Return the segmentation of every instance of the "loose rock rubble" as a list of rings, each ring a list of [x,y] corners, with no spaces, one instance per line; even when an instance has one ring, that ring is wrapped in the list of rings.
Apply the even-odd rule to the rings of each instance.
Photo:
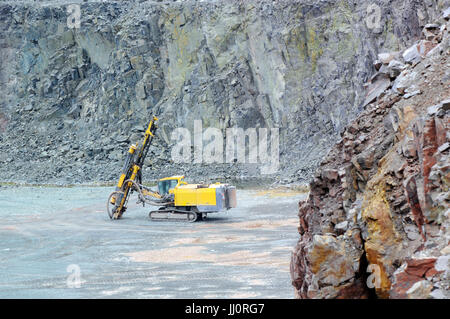
[[[380,54],[374,64],[378,71],[368,84],[365,110],[344,131],[339,142],[334,146],[320,165],[310,185],[310,193],[307,200],[299,203],[299,227],[300,239],[292,254],[291,267],[292,282],[297,298],[450,298],[450,188],[450,43],[448,14],[444,13],[438,23],[425,25],[420,40],[402,52]]]

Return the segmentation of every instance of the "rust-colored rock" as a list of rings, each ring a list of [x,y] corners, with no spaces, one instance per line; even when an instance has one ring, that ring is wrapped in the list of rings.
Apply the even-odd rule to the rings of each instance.
[[[424,126],[423,139],[422,151],[423,155],[422,172],[424,180],[424,194],[427,200],[426,204],[429,205],[429,200],[428,196],[430,189],[429,177],[431,169],[436,163],[436,159],[434,155],[438,147],[436,139],[436,129],[434,117],[427,119]]]
[[[427,55],[437,44],[425,40],[415,46],[420,56],[421,63],[412,63],[400,76],[409,80],[404,82],[405,89],[423,93],[405,97],[393,90],[379,95],[370,90],[368,97],[373,103],[366,106],[364,111],[342,132],[342,140],[335,144],[318,169],[311,184],[308,199],[299,205],[299,232],[301,236],[293,254],[291,262],[291,276],[297,298],[368,298],[375,292],[378,298],[440,298],[448,295],[450,274],[444,254],[448,254],[450,214],[450,137],[449,81],[445,71],[450,61],[448,48],[449,38],[447,30],[443,30],[439,49]],[[377,270],[369,276],[376,276],[374,290],[366,284],[369,268]],[[374,80],[384,79],[379,74]]]
[[[424,223],[425,223],[422,210],[420,205],[415,178],[414,176],[410,176],[404,183],[404,188],[406,197],[416,224],[420,233],[424,240],[426,240],[426,237],[424,229]]]
[[[412,275],[405,272],[401,272],[399,273],[394,275],[394,283],[391,289],[390,293],[390,297],[396,299],[404,299],[408,298],[406,293],[414,284],[414,283],[418,282],[422,280],[422,278],[417,276]]]
[[[370,293],[367,288],[366,283],[362,278],[356,280],[353,284],[347,286],[339,291],[337,297],[336,295],[336,299],[367,299],[370,297]]]
[[[434,268],[435,263],[438,258],[419,258],[407,260],[403,267],[399,271],[395,273],[394,278],[394,283],[391,289],[390,294],[392,298],[405,299],[409,297],[407,292],[417,283],[441,273]]]
[[[407,268],[406,266],[405,272],[411,275],[420,277],[424,277],[427,272],[433,268],[437,258],[425,258],[421,259],[412,259],[407,261]]]

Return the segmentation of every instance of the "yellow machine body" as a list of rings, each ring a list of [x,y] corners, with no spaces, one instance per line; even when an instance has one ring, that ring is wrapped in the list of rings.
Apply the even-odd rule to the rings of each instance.
[[[175,201],[175,206],[188,206],[211,205],[216,206],[216,194],[217,188],[210,187],[206,188],[198,188],[199,184],[189,184],[178,187],[174,189]]]
[[[158,185],[160,194],[164,194],[166,193],[173,194],[174,201],[173,205],[177,208],[188,207],[195,207],[200,212],[217,212],[231,208],[236,206],[236,192],[235,187],[220,183],[210,184],[189,184],[184,181],[184,176],[173,176],[161,179],[160,178]]]

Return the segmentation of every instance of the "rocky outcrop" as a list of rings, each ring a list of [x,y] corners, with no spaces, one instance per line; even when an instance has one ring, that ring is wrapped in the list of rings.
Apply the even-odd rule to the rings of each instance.
[[[191,129],[194,119],[202,120],[204,128],[211,126],[221,129],[237,126],[244,129],[254,127],[276,127],[280,129],[280,171],[270,178],[290,182],[308,179],[327,150],[345,126],[373,97],[364,95],[363,83],[367,82],[376,69],[371,65],[379,53],[399,51],[419,38],[423,26],[437,16],[444,2],[431,0],[356,1],[336,0],[280,1],[161,1],[80,1],[80,28],[68,28],[67,2],[41,1],[0,1],[0,147],[0,180],[35,182],[85,182],[115,180],[128,144],[137,140],[152,112],[161,116],[161,127],[147,163],[146,179],[174,173],[184,173],[193,177],[261,177],[256,164],[174,164],[171,160],[171,133],[176,126]],[[372,90],[375,99],[389,82],[383,75],[371,80],[379,87]],[[390,72],[399,73],[402,66],[382,64]]]
[[[450,158],[450,93],[448,89],[450,84],[450,22],[443,16],[436,25],[426,25],[423,30],[423,38],[405,51],[380,55],[375,63],[378,72],[367,84],[367,104],[364,111],[346,127],[339,142],[331,149],[314,175],[308,199],[299,204],[299,227],[300,239],[292,254],[291,267],[292,281],[297,298],[449,298],[450,270],[450,194],[449,190]]]

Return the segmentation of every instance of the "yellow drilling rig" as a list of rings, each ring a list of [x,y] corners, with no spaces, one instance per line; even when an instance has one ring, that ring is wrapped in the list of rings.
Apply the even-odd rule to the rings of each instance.
[[[141,146],[137,145],[131,145],[128,151],[125,161],[116,189],[110,195],[107,202],[107,211],[110,218],[114,220],[120,219],[127,208],[128,201],[132,193],[137,193],[138,197],[137,203],[148,204],[154,206],[159,206],[159,209],[150,211],[149,216],[151,220],[182,220],[192,222],[206,218],[207,214],[223,211],[236,207],[237,202],[236,197],[236,188],[228,184],[217,183],[209,184],[189,184],[184,181],[184,176],[174,176],[162,178],[158,182],[158,190],[154,191],[142,185],[142,168],[157,128],[156,123],[157,117],[153,116],[145,132],[144,139]]]

